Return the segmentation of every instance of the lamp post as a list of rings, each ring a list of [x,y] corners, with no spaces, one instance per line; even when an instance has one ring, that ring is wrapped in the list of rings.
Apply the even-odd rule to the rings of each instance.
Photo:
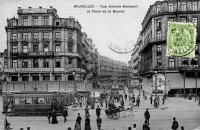
[[[157,71],[155,71],[155,87],[156,97],[157,99]]]
[[[75,99],[75,96],[77,92],[76,80],[75,75],[76,77],[76,71],[73,71],[72,73],[74,76],[74,97],[73,106],[71,107],[77,107]]]
[[[165,80],[164,84],[165,86],[164,85],[165,89],[165,95],[167,95],[167,89],[166,91],[167,87],[166,84],[167,86],[166,79],[167,74],[168,73],[164,72]]]

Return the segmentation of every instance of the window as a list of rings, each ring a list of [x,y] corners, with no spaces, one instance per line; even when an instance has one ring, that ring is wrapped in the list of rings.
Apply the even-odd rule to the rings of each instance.
[[[72,64],[73,60],[74,59],[70,58],[68,60],[68,64]]]
[[[173,12],[174,11],[173,4],[174,3],[170,3],[169,6],[169,12]]]
[[[17,68],[18,66],[18,64],[17,59],[13,59],[12,62],[12,68]]]
[[[175,63],[173,62],[175,62],[174,58],[169,58],[169,65],[167,66],[171,67],[175,67]]]
[[[156,28],[160,30],[161,28],[161,20],[157,20],[156,23]]]
[[[15,33],[12,34],[12,39],[15,40],[17,40],[17,34]]]
[[[62,76],[60,75],[55,75],[55,81],[62,81]]]
[[[49,22],[48,18],[44,18],[44,25],[48,25],[49,23]]]
[[[48,75],[43,75],[43,81],[49,81],[50,80],[50,76]]]
[[[162,67],[162,64],[161,59],[157,59],[157,67]]]
[[[56,22],[56,26],[59,26],[59,22]]]
[[[45,39],[48,39],[49,37],[49,33],[47,32],[46,31],[43,35],[44,40]]]
[[[161,54],[161,50],[162,51],[161,45],[157,45],[157,54]]]
[[[29,76],[22,76],[22,81],[29,81]]]
[[[18,81],[18,76],[11,76],[11,81]]]
[[[188,59],[186,58],[182,58],[182,66],[188,66]]]
[[[13,26],[17,26],[17,22],[14,20],[12,23]]]
[[[73,33],[69,32],[71,33],[68,33],[68,41],[71,43],[73,40]]]
[[[22,36],[23,40],[23,41],[27,41],[28,39],[28,34],[27,33],[23,33],[23,38]]]
[[[181,4],[181,11],[186,11],[186,4],[187,3],[183,2]]]
[[[24,18],[23,21],[23,26],[28,26],[28,22],[27,18]]]
[[[192,23],[197,27],[198,19],[197,17],[193,17],[192,19]]]
[[[48,50],[48,45],[44,45],[43,47],[43,51],[46,52],[48,52],[49,48]]]
[[[57,68],[61,67],[61,59],[55,59],[55,67]]]
[[[156,13],[160,13],[160,6],[159,4],[156,8]]]
[[[161,31],[158,31],[156,34],[157,39],[160,39],[161,37]]]
[[[60,45],[56,45],[55,50],[57,52],[61,52],[61,46]]]
[[[24,53],[28,53],[28,46],[27,45],[23,45],[22,48],[22,52]]]
[[[44,98],[38,98],[38,104],[44,104],[44,100],[45,102]]]
[[[72,44],[68,44],[68,52],[73,52],[73,45]]]
[[[185,22],[186,23],[187,22],[187,18],[183,17],[181,18],[181,22]]]
[[[33,33],[33,38],[38,40],[39,38],[39,34],[37,33]]]
[[[198,58],[193,59],[191,61],[191,65],[193,65],[193,67],[198,67]]]
[[[168,23],[173,22],[174,22],[174,18],[168,18]]]
[[[38,19],[37,18],[33,18],[33,25],[36,26],[38,25]]]
[[[33,59],[33,68],[38,68],[38,59]]]
[[[33,75],[32,78],[33,81],[39,81],[39,76],[37,75]]]
[[[27,59],[23,59],[22,62],[22,68],[28,68],[28,60]]]
[[[33,52],[38,52],[38,45],[33,45]]]
[[[198,44],[196,44],[195,47],[195,53],[198,54],[198,49],[199,51],[198,47]]]
[[[192,9],[193,11],[197,11],[197,2],[193,2],[192,5]]]
[[[49,60],[48,59],[44,59],[44,63],[43,61],[44,65],[43,63],[44,67],[44,68],[48,68],[49,66]]]
[[[56,32],[55,35],[56,33],[55,37],[56,39],[60,39],[61,37],[61,36],[60,32]]]
[[[17,53],[18,49],[17,51],[17,45],[13,45],[12,48],[12,53]]]

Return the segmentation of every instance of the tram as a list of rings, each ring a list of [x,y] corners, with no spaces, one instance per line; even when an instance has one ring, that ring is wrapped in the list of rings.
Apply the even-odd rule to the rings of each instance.
[[[74,99],[74,96],[72,92],[41,92],[35,91],[37,92],[31,91],[33,92],[28,91],[30,92],[19,92],[7,93],[3,94],[3,114],[12,115],[45,115],[49,112],[48,111],[53,109],[57,111],[59,113],[61,113],[64,107],[67,106],[71,105]]]

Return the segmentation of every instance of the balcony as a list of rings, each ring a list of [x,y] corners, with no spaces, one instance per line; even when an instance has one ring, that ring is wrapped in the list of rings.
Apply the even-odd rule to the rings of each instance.
[[[55,38],[53,41],[57,43],[61,43],[61,38]]]
[[[39,43],[39,39],[37,38],[33,38],[31,42],[34,43]]]
[[[9,56],[14,57],[18,57],[18,52],[14,52],[9,54],[11,55]]]
[[[51,42],[50,41],[50,39],[48,38],[44,38],[43,37],[42,42],[47,43]]]
[[[10,39],[10,43],[15,44],[17,44],[18,43],[17,39]]]
[[[24,38],[23,37],[22,42],[27,43],[29,42],[28,38]]]

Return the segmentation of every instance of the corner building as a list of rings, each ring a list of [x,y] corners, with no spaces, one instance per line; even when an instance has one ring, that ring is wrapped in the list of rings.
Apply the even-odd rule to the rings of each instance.
[[[142,79],[142,88],[151,93],[154,89],[155,84],[155,80],[157,77],[157,86],[162,88],[163,92],[170,94],[174,94],[178,92],[181,93],[191,93],[195,94],[200,92],[199,86],[200,82],[199,75],[200,77],[199,68],[199,50],[200,36],[199,29],[200,23],[199,25],[200,17],[200,0],[165,0],[163,1],[158,1],[154,3],[154,4],[150,6],[142,23],[142,28],[141,32],[142,40],[142,46],[139,54],[141,59],[140,60],[139,74]],[[197,28],[197,34],[195,54],[195,58],[168,57],[166,55],[167,26],[169,22],[192,22]]]
[[[42,90],[67,90],[69,86],[73,87],[74,83],[70,81],[82,81],[86,70],[82,68],[82,60],[83,58],[81,54],[82,50],[82,37],[81,26],[78,21],[75,20],[75,18],[61,18],[57,15],[57,11],[55,8],[51,7],[48,9],[40,7],[38,8],[33,8],[23,9],[19,7],[18,11],[17,9],[18,18],[7,19],[7,26],[5,27],[7,35],[7,65],[3,72],[7,75],[7,82],[5,85],[4,91],[21,91]],[[77,87],[82,85],[80,83]]]

